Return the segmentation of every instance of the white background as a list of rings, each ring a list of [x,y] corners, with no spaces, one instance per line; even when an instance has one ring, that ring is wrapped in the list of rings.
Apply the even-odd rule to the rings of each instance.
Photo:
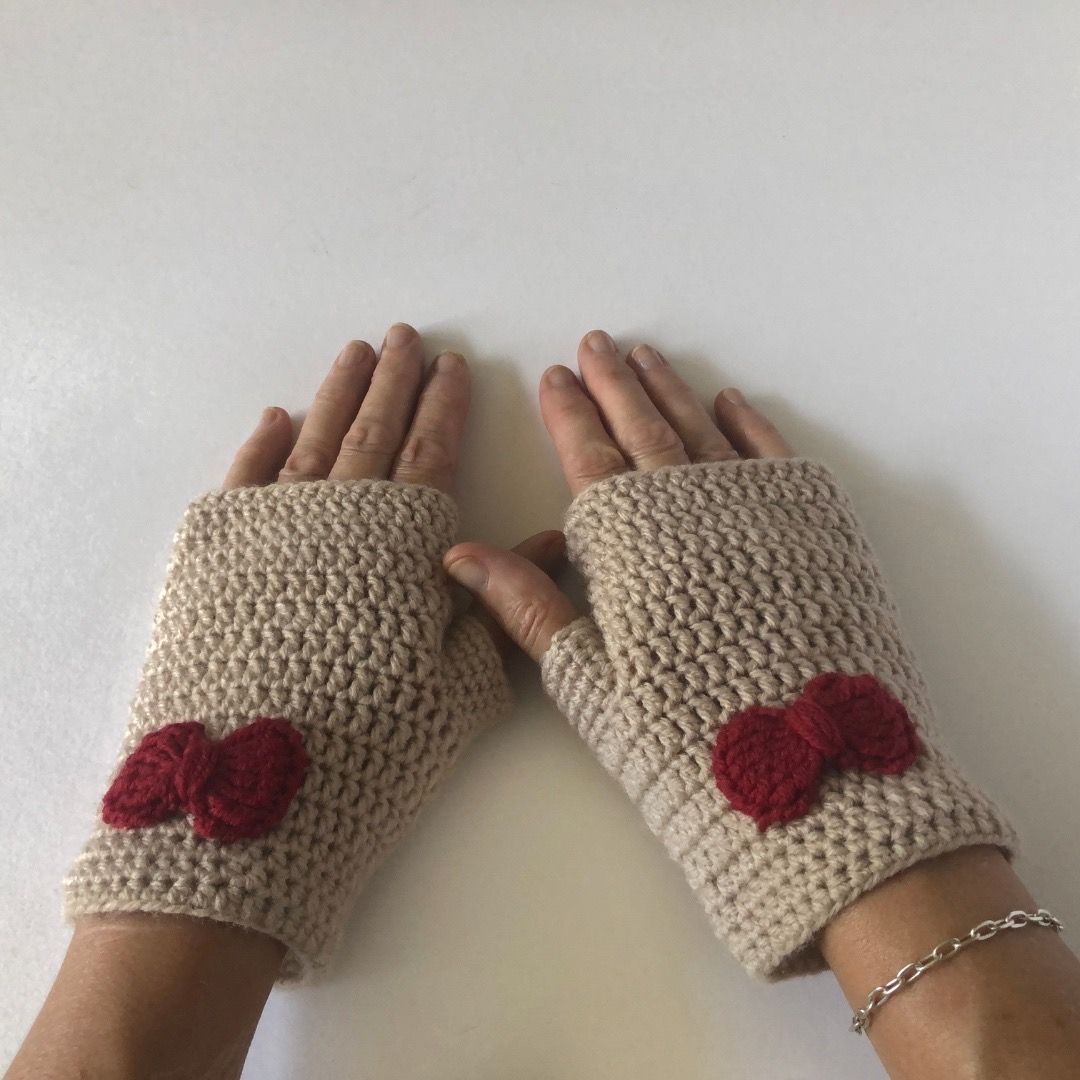
[[[475,360],[477,399],[461,483],[465,533],[502,542],[557,523],[567,498],[537,417],[535,381],[548,363],[572,360],[578,335],[595,325],[661,346],[705,395],[733,382],[770,410],[804,452],[829,459],[850,484],[894,585],[938,702],[947,742],[1015,815],[1027,839],[1020,870],[1043,904],[1079,924],[1076,775],[1080,775],[1077,355],[1080,320],[1080,11],[1072,2],[500,2],[7,2],[0,6],[0,703],[3,743],[0,1062],[11,1057],[65,949],[58,883],[85,835],[119,743],[174,525],[187,499],[219,481],[234,448],[270,402],[301,411],[339,345],[404,319]],[[769,987],[748,980],[712,938],[679,873],[520,665],[518,714],[478,743],[415,832],[360,900],[340,962],[322,987],[274,993],[245,1076],[467,1080],[595,1078],[862,1078],[880,1074],[867,1045],[846,1032],[848,1012],[829,976]]]

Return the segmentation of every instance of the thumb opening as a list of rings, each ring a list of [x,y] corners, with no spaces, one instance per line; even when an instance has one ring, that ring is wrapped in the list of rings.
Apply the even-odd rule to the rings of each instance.
[[[562,533],[546,532],[530,538],[511,551],[485,544],[469,542],[457,545],[444,556],[444,566],[448,574],[472,594],[510,639],[535,661],[539,661],[550,645],[553,635],[579,617],[572,603],[537,563],[547,565],[561,557],[564,547]]]

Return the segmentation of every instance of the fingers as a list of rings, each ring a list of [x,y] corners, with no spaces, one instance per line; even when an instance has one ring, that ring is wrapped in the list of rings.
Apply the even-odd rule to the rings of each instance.
[[[351,342],[343,349],[321,385],[295,443],[273,458],[278,468],[272,477],[267,475],[267,455],[281,443],[258,431],[242,450],[228,477],[231,484],[281,482],[392,478],[397,481],[449,489],[460,446],[469,400],[469,373],[464,358],[447,352],[438,358],[421,395],[424,364],[421,337],[413,327],[400,322],[389,329],[379,358],[367,342]]]
[[[223,487],[228,490],[240,487],[265,485],[273,482],[278,475],[293,445],[293,428],[289,415],[282,408],[273,407],[265,409],[256,428],[238,451],[226,476]]]
[[[279,476],[281,483],[323,479],[328,476],[337,458],[342,439],[352,422],[368,388],[376,360],[372,347],[367,342],[353,341],[344,347],[317,391],[311,408],[302,426],[294,447]]]
[[[794,452],[790,445],[765,416],[749,405],[738,390],[730,388],[721,392],[714,401],[714,408],[720,426],[729,441],[744,458],[781,458],[793,456]]]
[[[742,457],[790,457],[794,451],[767,418],[747,404],[736,390],[724,391],[714,402],[715,421],[658,350],[646,344],[638,345],[623,363],[609,335],[595,330],[584,338],[578,348],[582,382],[561,365],[547,370],[540,383],[540,409],[574,497],[592,483],[632,468],[647,470],[667,465],[730,460]]]
[[[585,392],[575,374],[566,367],[556,366],[547,370],[542,377],[540,387],[540,403],[543,420],[558,454],[571,494],[575,496],[591,483],[627,470],[630,466],[609,434],[593,401]]]
[[[736,458],[738,454],[719,429],[698,398],[658,351],[645,343],[631,351],[628,361],[649,397],[680,439],[689,460],[693,462],[720,461]]]
[[[583,383],[597,406],[623,455],[638,469],[649,470],[668,465],[686,464],[690,461],[682,441],[654,403],[640,381],[619,355],[611,337],[602,330],[594,330],[579,343],[578,360]]]
[[[609,336],[602,331],[591,331],[579,345],[580,383],[567,368],[559,366],[547,370],[540,384],[541,414],[558,453],[573,496],[592,483],[633,467],[646,470],[695,462],[720,461],[738,457],[737,452],[697,398],[656,349],[640,344],[624,363]]]
[[[391,327],[387,334],[367,392],[352,423],[342,438],[336,462],[331,463],[330,479],[339,480],[388,478],[412,417],[422,379],[424,362],[420,335],[409,324],[399,323]]]
[[[552,635],[578,618],[578,611],[547,574],[522,554],[523,544],[513,552],[481,543],[465,543],[453,547],[444,558],[444,565],[449,575],[471,592],[510,639],[537,662],[550,646]],[[533,537],[526,545],[539,543],[540,537]]]
[[[455,353],[446,352],[435,359],[429,378],[421,393],[410,428],[393,464],[391,478],[397,482],[424,485],[447,491],[451,489],[469,404],[470,386],[469,371],[464,358]]]

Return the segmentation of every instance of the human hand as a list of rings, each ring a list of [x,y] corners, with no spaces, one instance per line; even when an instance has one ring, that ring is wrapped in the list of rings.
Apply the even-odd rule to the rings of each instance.
[[[72,944],[49,998],[12,1068],[11,1076],[117,1073],[120,1059],[140,1073],[167,1071],[182,1075],[238,1076],[257,1017],[281,966],[292,927],[268,924],[257,934],[229,922],[252,923],[246,912],[222,902],[215,918],[190,918],[206,912],[195,899],[174,890],[172,898],[142,894],[124,879],[122,847],[114,858],[98,855],[100,876],[128,893],[118,912],[110,896],[89,894],[76,900],[76,910],[90,912],[78,918]],[[442,353],[425,374],[422,338],[412,327],[399,323],[389,330],[379,357],[368,343],[354,340],[344,347],[321,385],[297,438],[286,410],[267,407],[258,426],[238,452],[223,485],[225,490],[322,480],[345,481],[383,480],[450,490],[468,407],[469,373],[465,360],[455,353]],[[321,630],[293,620],[282,654],[271,663],[278,676],[266,675],[279,708],[297,694],[280,683],[282,671],[304,663],[297,638],[318,647]],[[274,586],[255,587],[242,603],[244,648],[258,648],[260,632],[253,617]],[[207,845],[193,844],[182,827],[160,837],[148,862],[160,863],[170,842],[188,845],[193,866],[206,860]],[[202,638],[192,659],[200,671],[229,660],[222,651],[227,632]],[[354,578],[332,627],[345,634],[351,607],[363,605],[363,580]],[[237,881],[264,881],[277,875],[289,859],[236,874]],[[216,610],[211,622],[230,627],[235,614],[226,600],[216,604],[212,595],[204,599],[204,611]],[[335,847],[311,879],[341,872],[342,852]],[[319,606],[327,576],[313,578],[302,602]],[[353,532],[343,521],[336,536],[350,559],[356,554]],[[283,590],[269,620],[296,606],[296,599]],[[307,516],[284,517],[319,542]],[[306,882],[282,891],[281,908],[306,889]],[[322,793],[321,816],[335,815],[332,796]],[[221,881],[213,874],[200,891],[213,896]],[[141,834],[119,833],[119,844],[138,845]],[[322,549],[325,570],[335,558],[332,542]],[[395,750],[384,746],[382,762],[392,764]],[[250,568],[262,573],[257,553],[251,552]],[[338,770],[345,779],[361,794],[348,769]],[[303,579],[304,567],[295,564],[287,569]],[[315,693],[331,694],[335,687],[322,684]],[[234,679],[243,679],[243,661],[234,670]],[[412,754],[422,745],[412,730]],[[322,733],[307,743],[314,754]],[[348,575],[330,571],[337,584]],[[177,686],[181,699],[190,688]],[[219,548],[219,562],[230,557]],[[242,897],[247,888],[231,890]]]
[[[474,734],[506,711],[510,695],[489,631],[455,612],[440,561],[456,532],[456,509],[449,495],[469,401],[468,369],[462,357],[444,352],[426,375],[420,335],[401,323],[390,329],[379,357],[364,341],[347,344],[324,380],[296,439],[285,411],[272,407],[238,453],[223,488],[193,501],[179,530],[147,660],[123,746],[126,759],[103,802],[101,821],[65,885],[69,918],[117,910],[200,915],[268,934],[290,945],[282,970],[288,978],[326,962],[339,936],[351,895],[401,836]],[[245,747],[262,761],[262,771],[238,766],[203,774],[192,789],[168,783],[168,763],[203,753],[238,762]],[[536,536],[517,550],[540,557],[561,548],[560,533]],[[137,869],[152,851],[162,879],[147,882]],[[230,880],[258,881],[257,895],[224,886]]]
[[[470,401],[470,373],[466,359],[456,352],[440,352],[426,372],[422,335],[406,323],[391,325],[378,356],[369,342],[357,340],[345,344],[319,388],[297,436],[288,413],[280,407],[266,407],[256,428],[238,451],[223,484],[224,489],[319,480],[346,481],[382,479],[452,492]],[[563,537],[558,531],[545,531],[530,537],[514,548],[511,557],[522,560],[544,577],[542,568],[554,568],[564,555]],[[502,652],[510,642],[487,612],[478,612],[479,619]]]
[[[543,420],[555,446],[572,497],[597,481],[631,470],[649,471],[665,466],[746,458],[779,458],[792,456],[792,447],[766,416],[749,404],[736,389],[722,390],[713,401],[713,417],[659,351],[650,345],[640,344],[623,359],[608,333],[596,329],[585,336],[577,347],[580,378],[565,366],[550,367],[541,378],[539,395]],[[579,617],[575,607],[546,573],[522,554],[471,541],[451,548],[444,560],[448,572],[475,595],[509,637],[535,661],[546,652],[555,633]]]

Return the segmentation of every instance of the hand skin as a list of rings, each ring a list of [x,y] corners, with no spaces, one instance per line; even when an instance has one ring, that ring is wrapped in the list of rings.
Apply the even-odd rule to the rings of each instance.
[[[64,1080],[74,1077],[115,1080],[168,1076],[171,1080],[222,1080],[238,1076],[262,1009],[280,967],[285,948],[271,938],[204,919],[136,914],[87,917],[79,921],[53,988],[7,1075],[8,1080]],[[379,355],[366,341],[352,341],[343,348],[318,390],[297,436],[285,410],[268,407],[226,474],[224,488],[320,480],[384,479],[450,490],[469,404],[469,367],[459,354],[442,352],[426,372],[422,339],[413,327],[396,323],[388,332]],[[517,556],[549,566],[561,558],[562,533],[547,531],[514,548]],[[487,615],[482,615],[499,648],[510,644]]]
[[[1030,926],[969,947],[893,997],[874,1016],[868,1034],[891,1077],[917,1080],[961,1080],[967,1078],[1063,1080],[1080,1076],[1080,963],[1054,930]],[[776,428],[735,389],[724,390],[714,399],[714,420],[655,347],[640,344],[624,360],[608,334],[594,330],[581,341],[578,352],[579,376],[561,365],[548,369],[540,383],[541,412],[561,462],[572,496],[597,480],[625,471],[696,462],[791,456],[793,450]],[[895,876],[851,905],[823,931],[818,944],[853,1008],[864,1006],[869,991],[949,937],[960,936],[984,920],[1038,907],[1002,854],[994,849],[972,848],[929,860]],[[542,570],[509,552],[483,544],[465,542],[446,554],[447,571],[471,591],[521,650],[539,662],[556,632],[578,617],[574,605]]]

